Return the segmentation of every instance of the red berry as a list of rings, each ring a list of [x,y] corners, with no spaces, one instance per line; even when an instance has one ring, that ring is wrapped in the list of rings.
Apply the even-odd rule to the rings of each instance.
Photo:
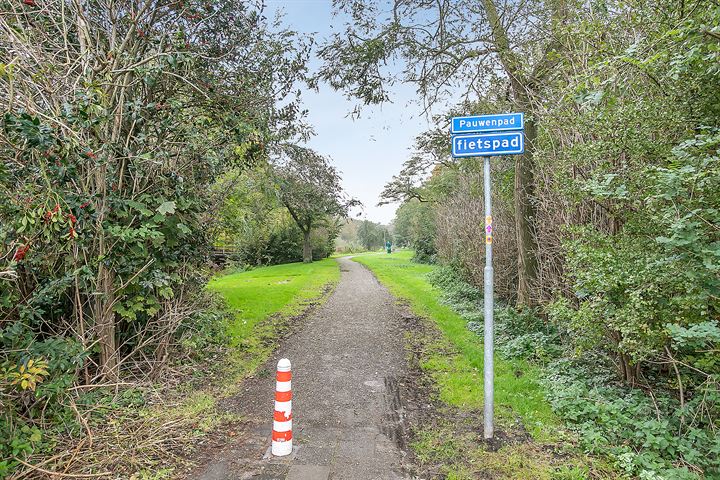
[[[25,258],[26,254],[29,250],[29,245],[21,245],[16,252],[14,256],[14,261],[18,262],[21,261]]]

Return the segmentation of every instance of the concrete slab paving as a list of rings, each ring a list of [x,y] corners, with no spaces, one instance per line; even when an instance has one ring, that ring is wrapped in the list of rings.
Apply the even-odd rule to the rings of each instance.
[[[287,475],[286,480],[327,480],[330,475],[330,466],[310,465],[292,465]]]

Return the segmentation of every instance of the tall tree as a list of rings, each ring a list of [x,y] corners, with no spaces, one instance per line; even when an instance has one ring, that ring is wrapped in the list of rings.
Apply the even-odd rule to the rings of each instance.
[[[389,100],[388,85],[397,80],[414,83],[427,109],[450,92],[463,91],[466,99],[487,95],[492,85],[506,83],[508,96],[500,100],[515,109],[526,112],[526,153],[515,158],[515,216],[518,251],[518,303],[526,304],[531,302],[531,285],[537,274],[536,245],[534,234],[534,144],[537,134],[538,113],[536,100],[548,78],[555,60],[553,30],[568,15],[563,0],[520,2],[498,2],[494,0],[483,0],[479,2],[455,2],[448,0],[429,2],[394,0],[390,10],[386,11],[381,3],[362,0],[337,0],[334,6],[352,17],[345,32],[334,36],[320,51],[325,63],[319,76],[338,89],[343,89],[366,103],[379,103]],[[387,62],[394,59],[404,61],[402,69],[383,69]]]
[[[367,220],[363,220],[360,224],[357,231],[358,240],[363,247],[368,250],[372,250],[377,249],[384,245],[385,238],[388,238],[387,230],[383,225]]]
[[[312,150],[294,145],[282,147],[282,156],[274,168],[278,197],[303,233],[303,261],[307,263],[312,262],[311,234],[314,229],[335,221],[340,217],[347,217],[350,208],[361,204],[358,200],[347,197],[341,185],[341,178],[336,168],[329,163],[327,159]]]

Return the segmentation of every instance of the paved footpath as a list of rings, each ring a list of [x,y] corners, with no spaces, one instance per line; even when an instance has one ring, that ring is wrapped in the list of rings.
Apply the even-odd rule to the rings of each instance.
[[[274,381],[274,365],[269,363],[265,369],[271,373],[248,380],[242,393],[230,402],[228,410],[242,415],[244,422],[235,434],[219,444],[217,454],[188,478],[196,480],[255,479],[320,480],[367,480],[378,479],[387,480],[408,478],[402,469],[404,435],[402,419],[403,415],[397,384],[405,369],[403,334],[393,298],[365,267],[347,258],[340,258],[341,281],[327,302],[315,311],[300,330],[284,342],[274,359],[289,357],[293,366],[293,429],[295,452],[290,457],[267,457],[272,420]]]

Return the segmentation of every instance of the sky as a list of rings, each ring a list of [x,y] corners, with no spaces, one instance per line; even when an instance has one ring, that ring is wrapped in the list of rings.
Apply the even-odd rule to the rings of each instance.
[[[386,224],[392,222],[397,204],[377,206],[384,184],[400,171],[403,163],[410,156],[415,136],[431,127],[429,120],[424,116],[413,85],[399,85],[391,91],[391,103],[380,106],[363,107],[360,119],[352,119],[349,114],[359,102],[346,99],[343,92],[334,91],[329,85],[321,84],[318,92],[303,90],[303,101],[309,112],[308,123],[314,127],[316,135],[308,142],[308,146],[325,156],[329,156],[341,172],[346,192],[363,203],[363,208],[353,212],[352,216]],[[342,20],[332,17],[331,0],[266,0],[266,14],[271,19],[277,11],[284,12],[284,24],[296,31],[314,35],[317,44],[334,32],[343,30]],[[313,60],[310,67],[319,65],[319,60]]]

